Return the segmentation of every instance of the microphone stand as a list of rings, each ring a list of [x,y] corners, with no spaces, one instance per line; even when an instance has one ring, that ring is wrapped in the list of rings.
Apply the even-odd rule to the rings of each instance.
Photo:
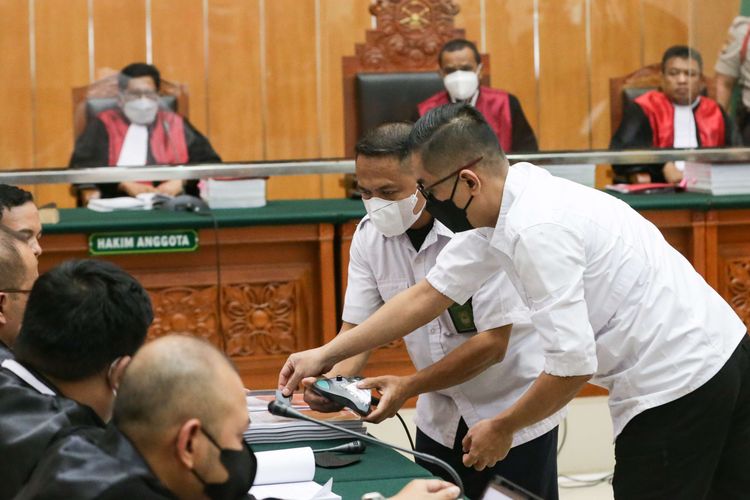
[[[445,470],[453,479],[455,485],[459,487],[460,493],[458,498],[462,498],[464,494],[464,489],[462,481],[456,471],[446,462],[438,458],[428,454],[412,450],[399,447],[379,440],[373,437],[343,428],[337,426],[330,423],[315,419],[307,416],[290,406],[280,404],[275,401],[271,401],[268,406],[268,411],[274,415],[298,419],[307,421],[351,435],[359,439],[378,445],[383,446],[407,453],[433,464]]]

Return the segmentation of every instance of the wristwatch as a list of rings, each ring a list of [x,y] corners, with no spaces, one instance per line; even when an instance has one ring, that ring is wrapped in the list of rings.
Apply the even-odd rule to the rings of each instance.
[[[371,492],[364,494],[361,498],[361,500],[388,500],[381,493],[377,492]]]

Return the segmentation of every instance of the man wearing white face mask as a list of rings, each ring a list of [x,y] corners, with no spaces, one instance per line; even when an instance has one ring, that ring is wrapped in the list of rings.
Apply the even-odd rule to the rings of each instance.
[[[436,455],[451,464],[461,476],[469,498],[478,497],[494,474],[499,474],[547,499],[557,499],[556,455],[557,426],[563,415],[563,411],[516,434],[509,458],[495,466],[478,472],[462,464],[462,440],[469,426],[510,406],[528,387],[543,367],[543,354],[538,336],[530,327],[528,312],[510,283],[499,273],[463,306],[454,305],[435,320],[407,335],[404,339],[410,356],[418,372],[410,377],[383,376],[363,380],[361,387],[378,389],[382,394],[378,407],[366,419],[375,423],[394,415],[407,399],[418,395],[416,450]],[[441,250],[454,234],[424,210],[425,201],[416,191],[416,179],[409,167],[401,161],[406,149],[411,126],[403,123],[381,125],[367,134],[357,144],[356,171],[358,182],[368,214],[359,224],[352,243],[341,334],[364,321],[387,300],[422,279],[434,265]],[[328,372],[328,376],[361,374],[371,353],[367,352],[341,362]],[[312,407],[321,411],[336,411],[339,407],[307,389],[304,396]],[[416,460],[438,476],[445,472]]]
[[[530,151],[538,151],[538,145],[535,135],[524,114],[519,100],[513,95],[505,91],[479,85],[482,72],[481,57],[477,48],[472,42],[462,39],[456,39],[448,42],[443,46],[438,56],[440,71],[446,90],[432,96],[418,105],[419,116],[423,115],[432,109],[453,102],[466,102],[479,110],[493,129],[505,152]]]
[[[123,68],[118,76],[119,95],[117,107],[103,111],[87,124],[86,128],[77,141],[69,163],[69,167],[140,166],[152,164],[164,165],[198,163],[218,163],[222,161],[207,139],[182,116],[160,106],[159,93],[161,78],[157,67],[142,63],[134,63]],[[99,195],[104,198],[153,192],[174,196],[183,192],[197,196],[197,181],[170,180],[162,182],[122,182],[118,184],[96,184]],[[84,197],[97,197],[94,193],[88,192]]]

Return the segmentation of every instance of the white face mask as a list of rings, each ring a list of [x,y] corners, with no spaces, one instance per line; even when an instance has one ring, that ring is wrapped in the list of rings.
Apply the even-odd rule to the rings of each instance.
[[[467,100],[475,94],[478,88],[479,82],[477,73],[472,71],[457,70],[449,74],[444,77],[444,85],[452,99],[459,101]]]
[[[159,107],[158,101],[145,97],[140,97],[140,98],[126,101],[123,107],[123,112],[130,122],[139,125],[149,125],[154,121]]]
[[[368,214],[377,229],[383,234],[388,237],[396,236],[402,234],[411,227],[420,216],[424,208],[420,209],[417,213],[414,213],[414,209],[418,201],[417,192],[404,199],[396,201],[389,201],[374,197],[363,201]]]

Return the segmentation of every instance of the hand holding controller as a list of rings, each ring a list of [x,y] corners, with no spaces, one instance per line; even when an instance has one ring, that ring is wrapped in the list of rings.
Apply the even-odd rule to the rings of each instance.
[[[349,377],[337,376],[331,379],[323,378],[319,378],[310,387],[312,391],[335,402],[351,409],[360,415],[365,416],[371,411],[372,397],[370,390],[357,388],[357,383],[362,380],[362,377]]]

